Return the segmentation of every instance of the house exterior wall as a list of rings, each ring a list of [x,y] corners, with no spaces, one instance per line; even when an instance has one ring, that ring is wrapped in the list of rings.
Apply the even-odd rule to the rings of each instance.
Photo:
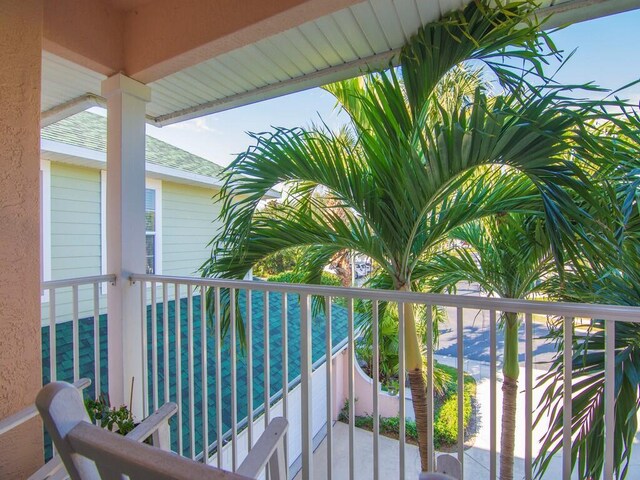
[[[0,18],[0,56],[2,63],[0,70],[0,167],[0,357],[0,419],[4,419],[34,402],[35,396],[41,385],[41,357],[39,307],[40,257],[40,209],[39,152],[42,30],[43,0],[24,0],[2,2]],[[0,437],[0,479],[26,478],[43,462],[41,421],[34,419]]]
[[[163,181],[162,196],[163,226],[162,230],[163,240],[163,267],[162,274],[167,275],[190,276],[197,274],[198,269],[211,253],[207,245],[219,228],[218,224],[212,223],[217,217],[220,210],[220,204],[213,204],[212,198],[214,190]]]
[[[101,275],[101,194],[100,171],[61,163],[51,163],[51,279],[55,280],[94,275]]]
[[[101,225],[105,218],[103,205],[105,184],[101,179],[101,170],[57,162],[50,162],[50,199],[43,202],[43,208],[50,206],[51,237],[50,246],[50,280],[57,280],[99,275],[105,271],[103,242],[107,240]],[[207,245],[217,229],[212,222],[217,218],[219,207],[212,203],[213,189],[155,180],[151,184],[160,190],[161,205],[158,213],[162,216],[158,257],[161,261],[160,272],[166,275],[193,276],[211,252]],[[57,323],[71,321],[73,316],[72,288],[61,288],[56,290],[55,306]],[[93,316],[93,287],[81,285],[78,289],[79,306],[77,315],[81,318]],[[41,304],[41,319],[43,325],[49,323],[50,305],[48,296],[43,296]],[[100,314],[106,313],[107,303],[104,286],[100,291]]]

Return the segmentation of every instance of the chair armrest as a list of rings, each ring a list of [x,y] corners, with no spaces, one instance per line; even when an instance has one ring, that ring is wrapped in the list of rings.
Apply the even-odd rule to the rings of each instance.
[[[178,410],[176,403],[168,402],[144,420],[130,432],[125,437],[138,442],[142,442],[153,435],[154,446],[167,450],[169,449],[168,440],[168,421]]]
[[[269,424],[254,446],[238,469],[236,473],[252,478],[257,478],[269,463],[270,476],[271,480],[285,479],[287,467],[284,463],[284,441],[288,426],[288,421],[282,417],[275,417]]]
[[[35,405],[30,405],[22,410],[0,421],[0,435],[1,435],[37,416],[38,412]],[[77,390],[82,390],[91,384],[91,380],[86,378],[81,378],[72,384]]]

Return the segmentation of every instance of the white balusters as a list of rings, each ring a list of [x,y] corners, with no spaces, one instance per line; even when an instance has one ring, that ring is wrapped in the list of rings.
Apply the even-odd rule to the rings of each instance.
[[[182,345],[181,336],[182,332],[181,323],[181,287],[179,283],[175,283],[174,287],[175,309],[174,307],[175,319],[175,343],[176,373],[175,377],[176,385],[176,403],[178,407],[177,422],[177,435],[178,453],[183,456],[183,418],[182,414],[183,410],[182,387]]]
[[[247,318],[245,330],[247,350],[246,349],[247,360],[246,364],[247,372],[247,451],[251,450],[253,446],[253,362],[253,349],[252,334],[253,328],[252,305],[252,290],[246,290],[246,316]]]
[[[347,302],[348,346],[348,380],[349,422],[349,449],[350,453],[349,460],[349,479],[353,480],[355,476],[355,421],[355,387],[354,382],[355,340],[354,320],[353,309],[353,299],[348,297]]]
[[[525,316],[525,427],[524,431],[525,439],[525,480],[532,480],[532,475],[533,436],[533,338],[533,315],[528,312]]]
[[[612,380],[615,379],[615,337],[616,325],[615,321],[607,321],[605,324],[605,390],[604,394],[605,410],[605,453],[604,480],[613,480],[614,476],[614,455],[615,437],[613,433],[615,430],[615,382]]]
[[[188,403],[189,413],[189,429],[190,451],[191,458],[195,459],[196,455],[195,446],[195,424],[194,375],[194,347],[193,336],[194,332],[193,315],[193,296],[192,285],[186,284],[187,292],[187,354],[188,364],[187,368],[188,372],[189,391],[188,395],[189,405]]]
[[[223,441],[222,420],[222,381],[221,330],[221,326],[223,319],[220,297],[220,290],[216,288],[215,307],[216,318],[214,332],[215,349],[214,353],[215,357],[215,371],[216,389],[215,393],[216,401],[216,437],[217,453],[216,455],[218,468],[222,468],[223,463],[222,450]],[[230,308],[229,315],[235,317],[234,309],[235,305],[229,303],[228,308]],[[231,290],[228,295],[231,296]]]
[[[79,380],[80,376],[79,372],[80,364],[80,349],[79,326],[79,304],[78,285],[72,285],[72,326],[73,348],[73,381],[75,382]]]
[[[264,398],[263,396],[264,414],[264,425],[266,429],[270,420],[270,351],[270,319],[269,292],[265,290],[264,295],[263,326],[263,373],[264,377],[263,382]]]
[[[203,453],[202,458],[203,463],[207,464],[209,456],[208,418],[209,417],[208,398],[208,378],[207,331],[207,289],[204,285],[200,285],[200,335],[201,357],[201,411],[201,429]],[[215,288],[215,308],[219,306],[219,289]],[[219,352],[220,346],[216,343]]]
[[[490,447],[489,451],[490,457],[490,480],[495,480],[497,477],[497,347],[497,316],[495,310],[490,310],[489,315],[490,341],[490,417],[489,421],[490,429]]]
[[[563,478],[570,478],[571,472],[571,441],[572,435],[571,431],[572,415],[572,350],[573,317],[565,316],[563,322],[563,338],[564,342],[563,363],[564,386],[563,391],[563,429],[562,452],[562,466]]]
[[[93,283],[93,327],[94,339],[93,337],[94,345],[94,392],[95,398],[99,397],[101,390],[101,380],[100,376],[101,362],[100,355],[101,351],[100,344],[100,304],[99,283]]]
[[[459,306],[456,310],[457,327],[456,331],[457,357],[457,399],[458,403],[457,416],[458,429],[457,448],[457,456],[464,470],[464,363],[464,345],[463,340],[464,336],[463,309]]]
[[[405,399],[406,369],[405,340],[405,304],[399,301],[397,305],[398,311],[398,319],[399,327],[398,340],[399,350],[398,354],[399,364],[398,370],[399,390],[399,466],[398,470],[400,479],[404,480],[406,464],[405,460],[406,454],[406,403]]]
[[[237,435],[237,368],[236,337],[236,316],[235,311],[236,297],[236,293],[235,289],[231,289],[231,298],[232,312],[230,324],[230,350],[231,372],[231,417],[232,439],[232,470],[236,472],[237,466],[237,446],[238,442]]]
[[[312,328],[311,323],[312,319],[310,297],[307,293],[300,296],[301,328],[301,336],[300,340],[301,348],[301,417],[302,423],[301,427],[302,433],[302,477],[306,479],[312,479],[313,463],[313,456],[312,405],[311,383],[312,365],[312,352],[311,348],[312,338]]]
[[[325,366],[326,372],[325,378],[326,382],[326,407],[327,461],[327,479],[330,480],[333,478],[333,467],[332,463],[333,455],[333,433],[332,429],[333,407],[332,369],[332,327],[331,323],[332,315],[331,297],[325,297],[325,354],[326,362]]]

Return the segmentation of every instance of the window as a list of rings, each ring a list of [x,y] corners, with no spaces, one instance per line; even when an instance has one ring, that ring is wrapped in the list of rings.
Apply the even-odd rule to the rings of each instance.
[[[153,179],[146,179],[145,200],[145,271],[149,274],[162,274],[162,269],[162,185],[161,181]],[[103,274],[107,274],[106,249],[106,172],[102,171],[102,197],[101,201],[102,219],[102,270]]]
[[[146,274],[162,274],[162,268],[162,192],[160,180],[146,179],[145,202],[145,238]]]
[[[156,273],[156,229],[157,225],[156,220],[156,190],[147,188],[145,192],[145,202],[146,246],[146,274],[152,274]]]
[[[40,258],[41,272],[41,281],[46,281],[51,280],[51,169],[50,162],[45,160],[41,160],[40,165],[40,187],[41,205],[40,210],[41,254]],[[49,290],[42,292],[41,299],[42,302],[49,302]]]

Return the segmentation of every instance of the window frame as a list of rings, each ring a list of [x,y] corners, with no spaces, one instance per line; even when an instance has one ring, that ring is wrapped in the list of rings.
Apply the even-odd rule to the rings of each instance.
[[[147,190],[153,190],[155,193],[155,231],[151,233],[145,229],[145,249],[147,235],[153,234],[155,238],[154,249],[154,275],[162,275],[162,217],[162,182],[159,180],[146,178],[145,195]],[[145,213],[146,211],[146,201],[145,203]]]
[[[151,189],[155,191],[155,210],[156,214],[155,247],[155,275],[161,275],[163,262],[162,257],[162,240],[163,236],[162,229],[162,181],[157,179],[145,178],[145,194],[147,189]],[[107,262],[106,209],[107,200],[106,197],[106,192],[107,174],[106,170],[101,170],[101,271],[103,275],[108,274],[107,267]],[[147,233],[145,227],[145,249],[146,247],[146,237]],[[145,271],[146,269],[146,252],[145,254]]]
[[[51,192],[51,161],[40,159],[40,192],[41,196],[40,219],[40,264],[41,282],[50,281],[52,273],[51,256],[51,212],[52,205]],[[41,290],[41,302],[49,302],[49,290]]]

